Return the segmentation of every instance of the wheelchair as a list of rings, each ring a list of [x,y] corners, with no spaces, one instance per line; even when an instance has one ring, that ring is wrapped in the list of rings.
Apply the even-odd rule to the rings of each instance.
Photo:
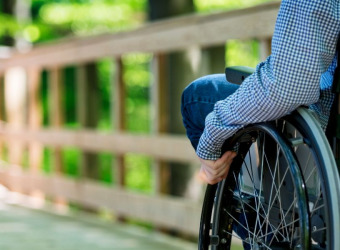
[[[292,113],[275,121],[250,125],[237,132],[223,147],[223,151],[230,150],[236,151],[237,155],[232,164],[227,178],[218,184],[207,186],[202,209],[199,237],[199,250],[231,249],[231,241],[241,241],[244,249],[330,249],[335,250],[340,249],[340,181],[339,174],[332,149],[320,125],[311,110],[301,107]],[[234,68],[226,68],[227,81],[240,84],[253,70],[249,68]]]

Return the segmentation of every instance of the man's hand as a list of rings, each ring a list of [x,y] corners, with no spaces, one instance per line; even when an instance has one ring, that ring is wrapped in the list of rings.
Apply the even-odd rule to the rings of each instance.
[[[215,161],[210,160],[206,160],[199,158],[201,162],[200,176],[202,180],[212,185],[217,183],[226,178],[227,176],[233,159],[236,155],[236,153],[232,151],[228,151],[223,154],[221,158],[220,158]]]

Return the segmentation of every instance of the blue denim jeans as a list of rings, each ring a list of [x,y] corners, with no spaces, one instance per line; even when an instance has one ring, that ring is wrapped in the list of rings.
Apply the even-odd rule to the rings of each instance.
[[[208,114],[214,109],[214,105],[217,101],[222,100],[226,98],[237,90],[238,85],[227,82],[224,74],[215,74],[202,77],[194,81],[184,89],[182,96],[182,100],[181,109],[183,120],[187,135],[191,143],[195,150],[196,150],[200,137],[203,132],[205,125],[205,119]]]
[[[186,87],[182,95],[182,100],[181,109],[184,125],[186,129],[187,135],[194,149],[196,150],[200,137],[203,132],[205,125],[205,118],[213,109],[216,102],[226,98],[238,89],[239,85],[233,84],[226,81],[224,74],[215,74],[202,77],[196,80]],[[247,238],[247,233],[243,227],[234,225],[233,230],[243,239]],[[237,220],[241,223],[245,222],[245,215],[241,214]],[[250,247],[247,243],[243,243],[244,249],[250,249]]]

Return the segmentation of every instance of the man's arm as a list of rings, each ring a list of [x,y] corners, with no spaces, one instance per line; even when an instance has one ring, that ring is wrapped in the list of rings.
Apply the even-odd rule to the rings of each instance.
[[[233,135],[237,130],[248,124],[271,120],[281,117],[302,105],[309,105],[318,101],[320,90],[319,84],[322,73],[326,71],[335,56],[336,44],[340,28],[340,18],[339,13],[340,1],[320,0],[309,1],[297,0],[283,0],[279,12],[272,41],[272,54],[266,61],[259,64],[253,74],[245,80],[237,91],[226,99],[216,103],[213,111],[207,116],[205,129],[201,137],[196,153],[201,159],[214,160],[219,159],[221,152],[221,147],[226,139]]]

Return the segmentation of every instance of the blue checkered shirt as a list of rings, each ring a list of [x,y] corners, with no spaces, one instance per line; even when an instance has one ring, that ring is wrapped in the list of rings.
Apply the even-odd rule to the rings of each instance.
[[[322,127],[326,127],[333,98],[331,90],[332,81],[336,64],[336,44],[340,29],[340,0],[282,0],[272,40],[272,53],[265,61],[257,65],[255,72],[245,80],[237,91],[226,99],[216,103],[213,111],[207,116],[204,131],[200,139],[196,153],[200,158],[214,160],[220,157],[222,144],[238,130],[248,124],[272,120],[284,116],[302,105],[308,106],[318,114]]]

